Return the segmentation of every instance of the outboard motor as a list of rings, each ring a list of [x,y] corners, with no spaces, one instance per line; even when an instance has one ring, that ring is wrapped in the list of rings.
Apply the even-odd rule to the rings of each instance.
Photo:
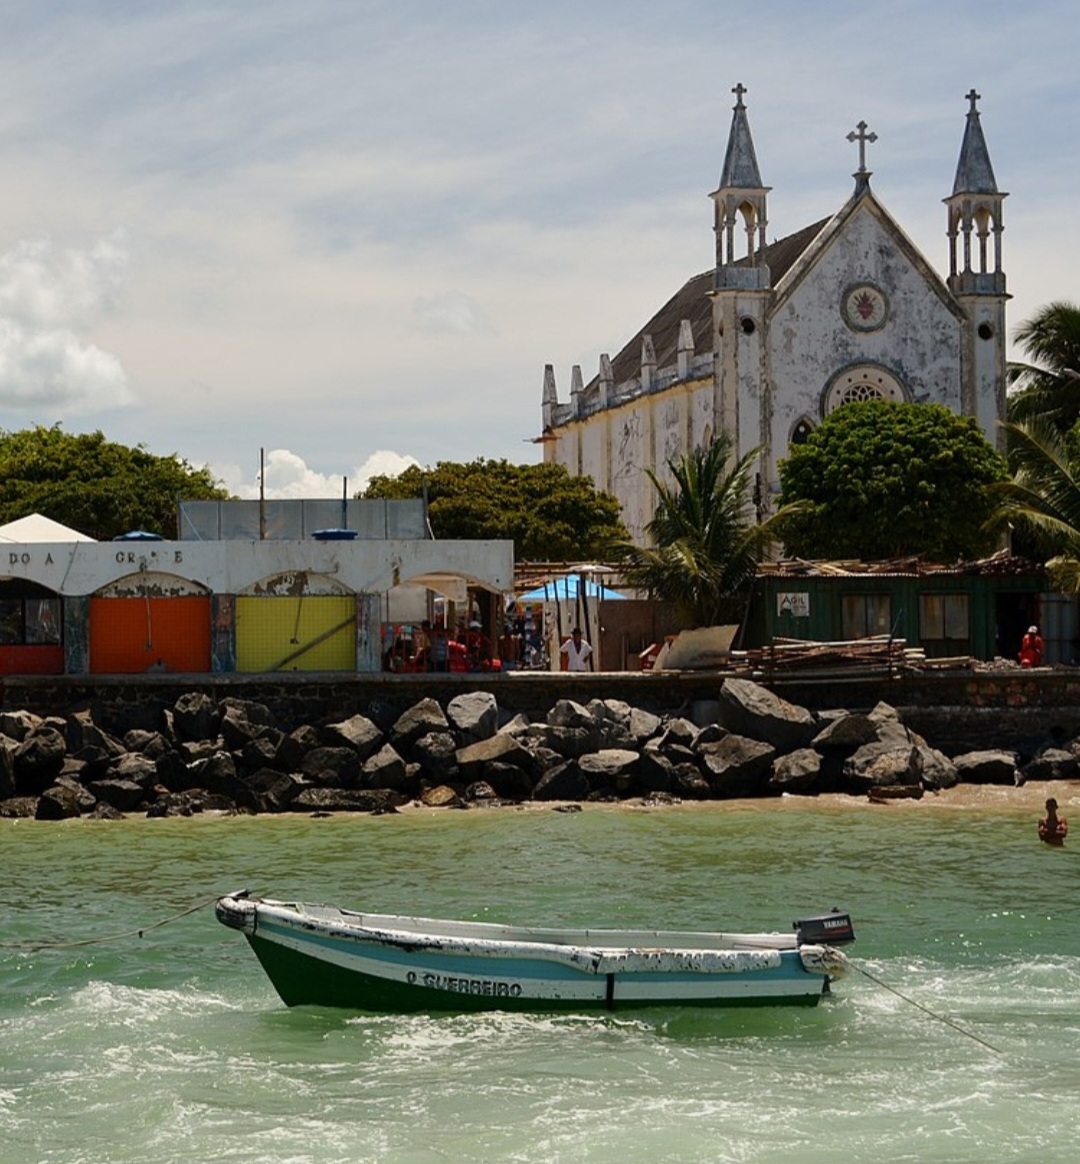
[[[793,923],[799,944],[839,946],[851,943],[856,939],[850,915],[834,910],[831,913],[798,920]]]

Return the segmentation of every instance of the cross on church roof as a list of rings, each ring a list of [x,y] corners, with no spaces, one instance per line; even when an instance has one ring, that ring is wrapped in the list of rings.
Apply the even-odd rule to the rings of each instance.
[[[977,112],[976,106],[976,102],[981,99],[981,95],[977,93],[974,87],[964,96],[971,102],[971,107],[969,112],[973,113]]]
[[[743,102],[742,98],[744,93],[748,91],[746,87],[740,82],[731,90],[737,97],[737,104],[735,108],[739,108],[743,107]]]
[[[865,162],[865,147],[867,142],[873,142],[877,140],[877,135],[873,132],[867,133],[867,123],[862,119],[853,131],[849,132],[846,139],[850,142],[859,141],[859,165],[858,174],[867,174]]]

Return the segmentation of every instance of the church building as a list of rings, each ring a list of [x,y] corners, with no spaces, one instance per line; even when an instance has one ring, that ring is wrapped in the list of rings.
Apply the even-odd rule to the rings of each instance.
[[[972,89],[952,192],[945,200],[949,271],[943,280],[871,190],[866,148],[878,137],[861,121],[847,136],[859,152],[854,191],[837,213],[767,244],[769,187],[762,182],[744,98],[746,89],[739,83],[718,189],[713,192],[716,268],[692,277],[613,357],[601,355],[598,374],[585,384],[579,367],[573,367],[568,401],[560,403],[552,365],[545,367],[542,405],[544,458],[593,479],[598,487],[618,497],[631,535],[640,542],[656,501],[646,469],[669,481],[666,463],[726,431],[739,456],[757,448],[757,504],[766,513],[779,487],[778,463],[832,411],[846,402],[879,399],[916,404],[934,402],[977,420],[990,441],[1000,447],[1005,401],[1006,285],[1002,264],[1003,194],[997,187],[977,109],[979,95]]]

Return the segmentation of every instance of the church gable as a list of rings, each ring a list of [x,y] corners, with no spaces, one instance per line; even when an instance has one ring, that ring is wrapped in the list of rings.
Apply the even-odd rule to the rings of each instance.
[[[779,285],[769,319],[769,343],[774,395],[774,448],[783,449],[799,417],[822,417],[841,403],[875,397],[910,402],[933,401],[961,412],[962,312],[940,278],[873,197],[864,193],[839,213]]]

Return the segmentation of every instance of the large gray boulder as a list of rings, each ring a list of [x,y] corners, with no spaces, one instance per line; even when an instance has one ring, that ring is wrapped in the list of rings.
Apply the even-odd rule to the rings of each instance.
[[[770,743],[733,734],[702,749],[699,756],[699,766],[714,795],[723,798],[751,797],[763,794],[777,751]]]
[[[812,740],[812,747],[819,751],[834,749],[849,749],[854,750],[866,744],[879,740],[878,732],[879,724],[866,713],[846,712],[829,721],[826,725]]]
[[[16,796],[14,762],[14,753],[18,745],[16,741],[0,734],[0,801]]]
[[[533,790],[533,800],[550,801],[564,800],[571,801],[586,800],[591,789],[587,778],[581,771],[576,761],[571,760],[559,765],[545,773],[537,782]]]
[[[890,785],[911,785],[922,784],[922,759],[918,747],[913,745],[899,746],[889,743],[873,742],[863,746],[845,761],[843,770],[845,779],[849,787],[858,791],[865,791],[869,788]]]
[[[1040,781],[1070,779],[1078,774],[1078,758],[1072,751],[1054,747],[1047,747],[1042,749],[1020,769],[1017,782],[1022,783],[1028,780],[1036,780]]]
[[[500,800],[522,801],[532,797],[534,783],[529,774],[517,766],[499,761],[493,761],[484,767],[485,776],[483,781],[474,782],[473,786],[477,783],[487,783]]]
[[[926,789],[939,790],[953,787],[960,781],[955,764],[942,752],[927,745],[916,745],[922,774],[922,784]]]
[[[634,786],[640,765],[640,753],[628,749],[611,748],[584,755],[578,759],[578,768],[587,779],[591,790],[612,790],[621,795],[627,795]]]
[[[369,790],[315,787],[303,788],[291,803],[290,810],[298,812],[327,813],[332,812],[358,812],[379,813],[392,812],[408,800],[399,793],[390,789]]]
[[[362,714],[355,714],[351,718],[324,726],[321,732],[322,741],[326,746],[337,747],[348,747],[356,751],[362,763],[377,752],[383,743],[383,734],[374,722]]]
[[[365,789],[392,789],[407,793],[408,777],[407,767],[404,760],[390,744],[385,744],[381,749],[364,762],[360,778],[361,787]]]
[[[783,793],[810,794],[818,791],[818,784],[822,767],[822,756],[812,748],[802,748],[777,758],[774,762],[768,784],[771,789]]]
[[[78,793],[71,788],[59,784],[46,789],[38,799],[34,817],[39,820],[57,820],[74,818],[80,816],[80,803]]]
[[[437,701],[430,698],[425,698],[405,711],[394,723],[389,732],[389,741],[401,755],[409,757],[413,743],[429,733],[449,730],[450,724]]]
[[[99,803],[103,802],[123,813],[132,812],[147,800],[147,792],[140,785],[130,781],[110,778],[92,782],[89,786],[89,790]]]
[[[779,752],[787,752],[808,745],[817,733],[817,724],[812,714],[806,709],[790,703],[758,684],[745,679],[726,679],[721,688],[718,722],[734,734],[769,743]]]
[[[361,764],[358,753],[351,747],[324,747],[314,748],[304,756],[299,771],[313,784],[324,788],[328,787],[354,789],[358,787]]]
[[[129,780],[145,788],[149,788],[157,781],[157,762],[139,753],[125,753],[111,767],[108,773],[109,777],[122,780]]]
[[[412,749],[414,760],[419,763],[422,775],[434,783],[451,783],[457,780],[459,776],[457,757],[458,746],[453,735],[447,731],[429,733],[417,740]]]
[[[42,726],[27,736],[16,748],[12,757],[16,790],[19,795],[39,795],[53,783],[62,770],[66,753],[66,744],[63,734],[54,728]]]
[[[191,692],[180,696],[171,710],[171,716],[175,732],[180,740],[190,742],[215,738],[219,733],[221,718],[220,710],[212,699],[203,693]]]
[[[1014,784],[1016,779],[1017,758],[1015,753],[1003,750],[981,750],[963,754],[953,758],[959,781],[965,783],[992,784]]]
[[[486,772],[487,766],[495,762],[515,766],[530,776],[536,767],[532,752],[514,737],[506,734],[497,734],[489,738],[460,748],[455,755],[461,781],[468,783],[488,778]]]
[[[495,696],[489,692],[471,692],[456,696],[449,701],[446,711],[446,716],[454,730],[458,732],[462,745],[482,741],[495,735],[498,729],[499,712]]]
[[[30,734],[43,724],[42,718],[26,710],[0,711],[0,734],[21,743]]]
[[[599,749],[599,732],[595,724],[588,726],[567,726],[538,723],[528,725],[523,738],[529,747],[543,747],[555,752],[567,759],[574,759]]]
[[[262,769],[243,778],[242,782],[248,794],[242,800],[238,796],[238,802],[258,813],[277,813],[289,811],[300,792],[309,786],[302,778],[292,774],[286,774],[270,769]]]
[[[559,699],[549,711],[546,720],[551,727],[572,728],[581,728],[589,730],[595,730],[596,726],[595,718],[589,708],[569,699]]]

